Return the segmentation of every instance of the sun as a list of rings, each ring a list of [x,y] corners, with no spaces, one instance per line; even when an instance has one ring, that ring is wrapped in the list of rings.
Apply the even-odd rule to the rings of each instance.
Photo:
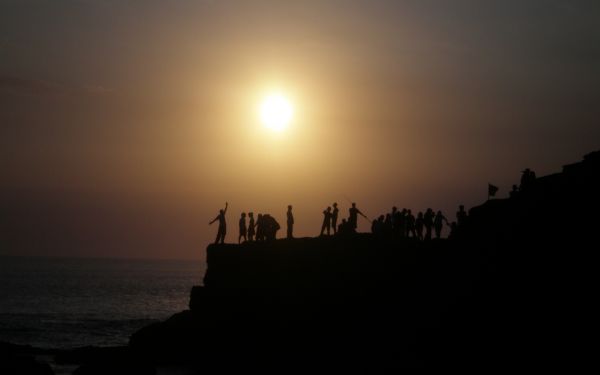
[[[293,116],[293,108],[290,101],[287,98],[280,94],[271,94],[264,98],[260,107],[260,119],[264,126],[271,130],[280,132],[287,128]]]

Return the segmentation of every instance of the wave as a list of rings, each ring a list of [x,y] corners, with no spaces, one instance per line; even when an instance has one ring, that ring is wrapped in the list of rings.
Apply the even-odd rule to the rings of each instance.
[[[153,318],[125,318],[121,319],[77,316],[64,316],[60,314],[26,314],[0,313],[0,340],[20,344],[27,344],[42,348],[57,348],[64,349],[88,346],[117,346],[126,345],[131,334],[143,327],[161,320]]]

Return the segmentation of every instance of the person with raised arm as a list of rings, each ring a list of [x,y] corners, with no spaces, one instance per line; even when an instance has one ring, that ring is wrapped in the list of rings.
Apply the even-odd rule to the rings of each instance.
[[[215,244],[220,244],[218,243],[224,244],[224,240],[226,235],[226,223],[225,216],[228,206],[228,202],[226,202],[225,207],[223,210],[222,208],[216,218],[209,222],[209,225],[212,225],[214,222],[219,221],[219,225],[217,235],[215,242]]]

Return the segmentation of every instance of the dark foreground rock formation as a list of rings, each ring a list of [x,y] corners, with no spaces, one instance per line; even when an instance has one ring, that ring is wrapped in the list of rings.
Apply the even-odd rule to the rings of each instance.
[[[256,244],[209,246],[207,250],[208,267],[203,286],[192,287],[189,310],[176,314],[166,321],[143,328],[131,337],[129,348],[85,348],[51,353],[57,362],[78,364],[77,374],[154,374],[160,366],[182,366],[200,373],[251,371],[289,373],[326,370],[331,372],[354,371],[370,373],[404,369],[517,370],[574,370],[592,365],[595,318],[596,272],[600,207],[600,151],[586,156],[583,162],[565,166],[562,172],[539,178],[511,199],[494,199],[470,210],[467,222],[456,231],[452,239],[420,242],[409,239],[380,239],[364,233],[348,237],[295,239]],[[49,369],[35,359],[35,349],[0,345],[0,373],[29,373],[9,370],[29,368],[33,373],[44,374]]]
[[[38,349],[23,345],[18,345],[0,342],[0,374],[46,375],[53,375],[54,373],[51,368],[47,363],[37,360],[35,355],[41,354]]]
[[[383,240],[364,234],[348,237],[283,240],[262,244],[208,246],[207,252],[208,267],[203,287],[193,287],[189,310],[179,313],[168,320],[142,329],[131,337],[130,347],[137,355],[156,363],[184,363],[200,370],[256,370],[284,372],[324,370],[337,371],[357,370],[366,372],[407,368],[516,369],[572,369],[585,364],[582,360],[590,350],[582,336],[591,326],[594,294],[592,253],[598,248],[600,153],[592,153],[583,162],[563,167],[563,172],[540,178],[511,199],[493,200],[470,210],[470,218],[451,240],[417,242],[410,239]]]

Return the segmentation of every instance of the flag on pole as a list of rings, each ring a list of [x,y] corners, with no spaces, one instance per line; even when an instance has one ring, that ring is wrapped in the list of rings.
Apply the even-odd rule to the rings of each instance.
[[[496,192],[500,189],[496,186],[488,183],[488,198],[491,197],[495,196]]]

